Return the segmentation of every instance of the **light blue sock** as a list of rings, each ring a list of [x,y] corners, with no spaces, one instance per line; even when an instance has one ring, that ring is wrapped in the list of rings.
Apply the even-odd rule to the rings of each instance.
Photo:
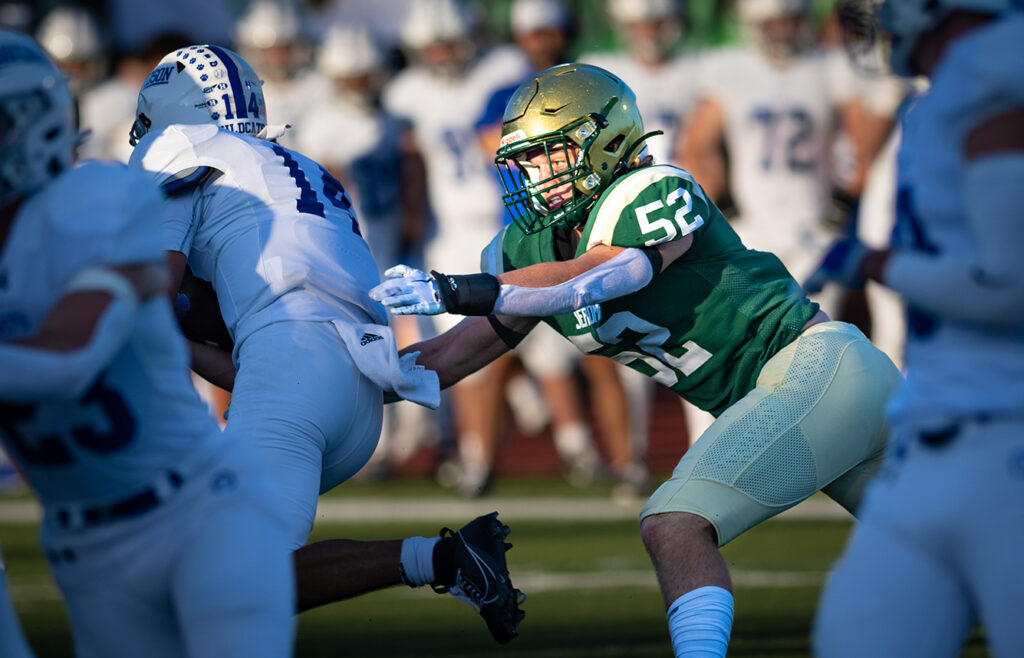
[[[667,613],[669,629],[676,658],[720,658],[725,656],[729,640],[733,617],[733,595],[722,587],[706,586],[691,591],[681,596],[672,603]]]
[[[433,582],[435,578],[433,564],[433,553],[435,545],[440,541],[440,537],[427,538],[421,537],[413,537],[404,539],[401,546],[400,565],[400,570],[403,582],[412,587],[420,586]]]

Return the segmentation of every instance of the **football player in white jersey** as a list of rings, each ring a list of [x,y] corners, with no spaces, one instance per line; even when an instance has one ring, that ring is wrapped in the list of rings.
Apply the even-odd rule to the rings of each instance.
[[[861,520],[823,594],[814,635],[817,656],[957,656],[976,621],[982,625],[993,656],[1024,656],[1024,631],[1019,613],[1024,605],[1024,505],[1024,273],[1019,262],[1024,236],[1024,64],[1019,52],[1024,35],[1024,9],[1014,0],[889,0],[879,10],[880,25],[892,38],[892,66],[899,75],[927,75],[932,87],[912,100],[901,121],[903,138],[898,155],[897,226],[889,249],[871,251],[854,241],[837,242],[809,283],[814,288],[829,280],[855,286],[868,277],[900,293],[908,305],[907,380],[888,405],[894,434],[883,468],[867,489]]]
[[[81,7],[69,6],[58,6],[51,10],[42,20],[36,33],[36,38],[69,77],[69,85],[76,98],[99,82],[105,76],[107,67],[105,41],[100,32],[99,24],[90,11]]]
[[[676,152],[677,135],[697,101],[697,59],[693,56],[673,52],[683,32],[678,0],[607,0],[607,10],[620,40],[625,44],[626,53],[593,53],[581,55],[580,60],[606,69],[621,77],[636,93],[646,128],[651,131],[660,130],[664,135],[652,136],[648,141],[648,147],[656,162],[666,164],[680,162],[680,154]]]
[[[635,436],[644,438],[631,446],[630,426],[633,414],[628,406],[620,368],[609,360],[583,355],[548,327],[539,327],[515,349],[526,372],[513,375],[505,388],[509,406],[522,430],[528,434],[540,432],[550,418],[553,441],[568,481],[578,486],[590,484],[600,473],[602,465],[600,456],[594,446],[591,429],[586,420],[583,397],[574,370],[578,367],[585,376],[592,399],[591,407],[607,454],[612,477],[617,481],[614,493],[625,498],[638,493],[646,485],[647,471],[643,459],[646,446],[646,422]],[[536,73],[564,61],[574,30],[571,16],[561,0],[515,0],[511,10],[511,28],[517,46],[527,57]],[[488,153],[496,151],[500,142],[504,110],[518,83],[493,92],[476,126],[481,146]],[[638,392],[641,400],[646,400],[646,381],[640,378]],[[535,392],[531,376],[535,378],[544,400]],[[516,364],[503,360],[492,367],[499,370],[503,363],[510,367]],[[648,408],[642,405],[633,405],[633,410]],[[531,398],[538,398],[537,404],[529,404]],[[495,449],[488,455],[493,462]]]
[[[76,656],[289,656],[292,649],[294,588],[284,521],[264,466],[250,446],[233,446],[220,432],[188,381],[188,353],[166,296],[167,274],[159,220],[162,195],[146,178],[120,165],[92,163],[71,167],[76,132],[71,94],[63,76],[35,42],[19,33],[0,31],[0,310],[0,436],[41,501],[45,513],[39,538],[70,616]]]
[[[285,146],[294,147],[306,123],[305,115],[328,101],[330,84],[311,64],[311,53],[302,5],[288,0],[253,0],[236,24],[235,41],[241,54],[259,70],[264,80],[263,90],[269,106],[275,108],[275,117],[283,124],[291,126],[291,130],[280,137],[279,141]]]
[[[160,212],[175,288],[187,264],[198,279],[212,283],[233,348],[228,352],[193,341],[193,366],[198,373],[233,393],[225,433],[236,442],[255,444],[269,463],[286,511],[290,546],[295,550],[299,610],[404,581],[412,585],[432,584],[476,605],[498,642],[510,641],[520,618],[518,593],[509,582],[504,560],[506,527],[493,514],[480,517],[447,539],[414,538],[389,542],[327,541],[304,547],[314,521],[318,496],[349,478],[365,464],[377,444],[382,419],[383,388],[435,408],[440,400],[436,375],[415,365],[415,357],[399,357],[382,307],[367,296],[379,277],[346,191],[323,166],[272,141],[259,77],[240,56],[216,45],[193,45],[173,50],[156,66],[139,93],[131,165],[159,181],[168,197]]]
[[[461,0],[414,0],[402,23],[401,38],[413,64],[391,79],[384,91],[384,108],[391,113],[409,121],[426,169],[428,199],[436,227],[424,245],[424,262],[428,269],[463,271],[478,267],[479,244],[485,244],[501,225],[503,216],[499,186],[489,160],[477,141],[474,125],[493,91],[521,81],[529,71],[525,58],[515,48],[500,45],[481,52],[473,40],[471,17]],[[490,457],[497,429],[494,411],[501,394],[500,381],[486,370],[454,387],[451,398],[461,465],[458,491],[465,496],[480,495],[488,484]],[[432,320],[438,332],[449,328],[453,323],[443,315]]]
[[[809,13],[810,0],[739,0],[737,6],[746,36],[744,45],[707,53],[701,60],[698,88],[700,100],[682,137],[682,161],[714,199],[722,199],[729,190],[738,212],[734,226],[746,246],[775,253],[799,281],[812,271],[834,234],[823,222],[830,208],[835,168],[831,154],[839,128],[855,136],[854,145],[861,144],[856,120],[860,87],[849,61],[841,53],[818,49]],[[857,153],[856,167],[867,168],[875,153]],[[727,171],[721,146],[723,139],[728,159]],[[856,172],[848,177],[856,181],[863,177]]]
[[[358,213],[361,231],[377,264],[395,262],[407,248],[418,249],[422,242],[425,220],[424,177],[422,161],[414,146],[408,122],[389,113],[381,107],[380,92],[390,73],[385,53],[374,34],[362,25],[337,23],[329,28],[316,57],[318,70],[330,80],[333,86],[329,100],[311,109],[297,138],[298,150],[324,165],[350,191]],[[425,441],[435,440],[441,431],[435,415],[421,406],[405,401],[387,406],[378,447],[364,473],[370,477],[386,477],[393,466],[409,458]],[[398,346],[412,344],[422,338],[416,318],[394,318],[392,325]],[[325,139],[327,134],[338,138]]]

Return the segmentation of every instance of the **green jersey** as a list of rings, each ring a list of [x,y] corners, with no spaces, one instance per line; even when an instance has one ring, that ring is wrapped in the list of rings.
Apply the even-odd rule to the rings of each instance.
[[[673,166],[659,165],[637,169],[613,182],[590,211],[575,253],[577,257],[598,244],[623,247],[653,246],[693,234],[692,247],[638,292],[543,320],[585,352],[610,357],[662,383],[692,403],[716,416],[751,391],[764,364],[783,347],[793,341],[819,307],[808,300],[783,265],[773,254],[746,249],[730,226],[689,173]],[[496,274],[558,259],[558,233],[550,228],[527,236],[515,223],[505,228],[482,253],[482,270]]]

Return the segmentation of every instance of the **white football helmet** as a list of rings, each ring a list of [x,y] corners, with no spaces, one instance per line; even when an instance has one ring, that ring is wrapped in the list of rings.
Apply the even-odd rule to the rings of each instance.
[[[321,72],[332,78],[345,78],[372,74],[381,71],[385,68],[385,59],[384,52],[371,32],[365,27],[356,25],[336,24],[329,29],[317,54],[317,64]]]
[[[567,10],[560,0],[515,0],[511,8],[510,25],[513,35],[519,35],[547,29],[568,30],[571,24],[571,19]]]
[[[295,6],[285,0],[258,0],[251,4],[236,26],[235,38],[240,49],[251,48],[260,49],[289,44],[300,41],[303,37],[302,17]]]
[[[807,14],[810,9],[810,0],[739,0],[737,9],[741,20],[746,23],[757,24],[776,18]]]
[[[745,38],[756,45],[766,56],[775,61],[786,61],[808,50],[814,46],[816,38],[810,19],[810,0],[739,0],[737,8]],[[788,18],[799,19],[794,26],[765,25],[769,22]],[[781,36],[776,32],[780,26],[785,30]]]
[[[148,76],[139,93],[135,122],[130,133],[130,142],[133,146],[148,132],[158,130],[173,124],[214,124],[233,132],[264,137],[267,124],[267,115],[261,80],[249,64],[233,51],[214,45],[194,45],[181,48],[165,56]]]
[[[46,15],[39,27],[36,34],[38,41],[59,63],[68,60],[88,60],[104,55],[103,43],[98,24],[92,14],[83,8],[71,6],[56,7]]]
[[[679,2],[675,0],[607,0],[607,10],[621,39],[634,57],[644,62],[655,63],[666,60],[682,34],[682,25]]]
[[[679,4],[677,0],[608,0],[607,6],[609,15],[615,23],[623,24],[662,19],[674,19],[679,17]]]
[[[1024,3],[1018,0],[887,0],[882,7],[880,16],[882,25],[891,37],[891,62],[894,73],[904,76],[912,76],[918,74],[911,65],[911,56],[921,36],[938,25],[947,15],[956,10],[996,15],[1015,9],[1019,11],[1024,10]]]
[[[470,39],[472,26],[467,10],[458,0],[413,0],[408,13],[402,24],[400,36],[403,46],[411,50],[421,50],[433,44],[458,42]]]
[[[0,207],[4,207],[41,187],[71,165],[77,137],[73,97],[63,74],[36,41],[21,33],[0,27]]]

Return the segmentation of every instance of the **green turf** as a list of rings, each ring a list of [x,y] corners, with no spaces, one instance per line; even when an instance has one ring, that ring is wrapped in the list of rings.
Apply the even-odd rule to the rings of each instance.
[[[566,524],[561,522],[515,522],[510,539],[516,546],[508,555],[513,581],[529,592],[520,637],[506,647],[495,645],[481,620],[463,603],[428,590],[399,587],[307,612],[299,617],[296,656],[414,656],[418,657],[483,656],[577,657],[590,656],[658,657],[671,655],[661,599],[634,520]],[[723,551],[736,579],[736,618],[729,656],[808,656],[808,635],[819,588],[828,567],[841,550],[850,525],[848,521],[783,521],[773,520],[737,539]],[[0,524],[0,542],[8,568],[9,588],[27,634],[39,658],[69,655],[69,638],[64,610],[37,547],[34,526]],[[375,524],[319,524],[314,532],[314,539],[336,536],[369,539],[425,534],[424,522]],[[445,495],[428,483],[416,481],[379,487],[367,485],[346,486],[349,496],[383,496],[428,497]],[[508,482],[499,496],[556,495],[565,488],[555,481]],[[987,655],[977,637],[962,655],[974,658]]]

